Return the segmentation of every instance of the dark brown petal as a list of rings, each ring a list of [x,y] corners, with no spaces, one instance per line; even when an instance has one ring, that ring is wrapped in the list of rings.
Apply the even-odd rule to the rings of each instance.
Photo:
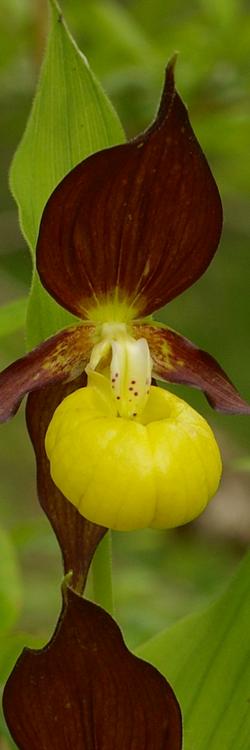
[[[26,416],[28,430],[35,452],[37,464],[37,486],[39,502],[49,519],[58,539],[63,558],[65,574],[71,571],[73,575],[71,584],[75,590],[83,592],[89,567],[97,545],[106,532],[105,528],[86,520],[77,510],[62,494],[53,483],[50,474],[49,462],[46,455],[44,444],[46,431],[53,414],[59,403],[70,393],[86,384],[86,375],[68,384],[57,384],[30,394],[27,401]]]
[[[187,111],[175,89],[173,69],[174,60],[167,67],[166,79],[158,115],[148,130],[129,143],[108,149],[93,155],[77,166],[58,186],[47,203],[42,219],[37,251],[38,270],[43,284],[59,303],[78,316],[91,318],[93,307],[115,296],[132,306],[135,317],[147,314],[164,305],[198,279],[207,268],[216,250],[220,237],[222,222],[221,202],[215,182],[189,122]]]
[[[4,422],[16,413],[22,399],[27,393],[41,388],[51,383],[71,380],[77,377],[84,369],[88,361],[94,342],[93,338],[95,330],[94,326],[88,325],[79,325],[68,328],[45,341],[28,354],[14,362],[0,374],[0,422]]]
[[[68,601],[50,644],[40,651],[24,650],[5,688],[3,701],[5,716],[12,735],[20,750],[181,750],[181,719],[178,703],[169,685],[155,668],[130,653],[125,645],[119,628],[109,615],[99,607],[68,590]]]
[[[170,382],[188,385],[198,388],[204,392],[211,406],[219,411],[231,414],[250,414],[250,406],[240,395],[221,367],[211,355],[197,347],[191,342],[176,332],[160,324],[141,324],[133,326],[133,333],[136,338],[145,337],[148,342],[153,362],[153,373],[155,377]]]

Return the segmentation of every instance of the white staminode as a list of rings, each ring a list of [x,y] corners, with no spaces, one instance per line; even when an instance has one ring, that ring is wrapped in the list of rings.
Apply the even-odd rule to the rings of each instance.
[[[143,338],[136,340],[129,335],[126,324],[111,323],[107,323],[102,325],[100,336],[100,340],[95,346],[92,351],[89,363],[86,369],[87,372],[97,368],[101,360],[105,360],[111,348],[111,358],[110,371],[111,385],[116,403],[117,411],[118,416],[130,418],[134,418],[143,411],[148,398],[151,381],[152,367],[152,362],[147,341]]]

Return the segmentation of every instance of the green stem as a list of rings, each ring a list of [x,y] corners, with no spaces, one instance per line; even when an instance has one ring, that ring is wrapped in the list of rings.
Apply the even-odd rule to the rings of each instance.
[[[92,566],[92,577],[94,601],[101,606],[112,615],[114,610],[113,601],[112,574],[112,545],[111,532],[108,531],[98,546],[93,559]]]

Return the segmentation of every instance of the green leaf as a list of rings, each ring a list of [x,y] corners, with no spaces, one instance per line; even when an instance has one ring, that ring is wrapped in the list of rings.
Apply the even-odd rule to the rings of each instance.
[[[137,650],[137,655],[149,661],[165,675],[172,685],[181,704],[184,717],[185,750],[248,750],[250,730],[249,693],[250,667],[249,652],[249,599],[250,553],[242,563],[224,595],[204,612],[184,619],[168,630],[152,639]]]
[[[27,306],[27,298],[21,298],[0,307],[0,337],[6,336],[16,332],[25,325],[26,312]]]
[[[87,61],[78,49],[65,24],[59,8],[55,0],[51,0],[51,22],[46,53],[34,102],[24,135],[13,160],[10,177],[11,189],[19,207],[20,224],[33,256],[36,244],[42,211],[51,192],[68,171],[93,152],[124,141],[124,134],[116,113],[90,69]],[[62,310],[47,294],[41,286],[35,273],[28,312],[28,341],[32,346],[74,320],[73,316]]]
[[[79,31],[84,27],[84,35],[91,50],[91,59],[95,59],[95,64],[102,76],[110,73],[112,77],[121,73],[121,69],[133,70],[135,76],[138,67],[144,70],[144,75],[151,75],[153,67],[157,59],[157,52],[127,7],[111,0],[85,0],[84,4],[77,6],[73,4],[69,10]]]
[[[0,634],[6,631],[14,625],[19,614],[21,599],[21,585],[18,567],[13,546],[10,538],[6,531],[0,528]]]

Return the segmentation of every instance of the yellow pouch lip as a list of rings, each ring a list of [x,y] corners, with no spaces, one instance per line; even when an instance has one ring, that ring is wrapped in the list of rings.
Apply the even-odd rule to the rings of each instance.
[[[190,521],[202,511],[216,490],[220,479],[221,465],[219,450],[211,429],[204,418],[175,395],[157,387],[151,387],[148,401],[141,417],[133,419],[117,417],[109,380],[100,373],[92,372],[88,386],[71,394],[57,408],[46,435],[46,450],[51,463],[51,474],[55,483],[63,493],[89,521],[120,530],[130,530],[151,526],[155,528],[171,528]]]

